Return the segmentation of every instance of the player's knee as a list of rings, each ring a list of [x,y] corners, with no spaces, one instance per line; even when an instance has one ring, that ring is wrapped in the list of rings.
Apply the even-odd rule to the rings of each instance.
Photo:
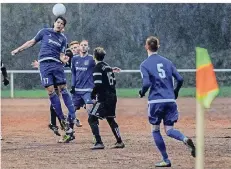
[[[60,95],[59,89],[57,88],[55,88],[55,91],[58,96]]]
[[[46,88],[48,95],[53,95],[51,94],[55,93],[55,91],[53,86],[53,85]]]
[[[67,88],[62,88],[60,92],[62,93],[60,94],[68,94],[68,92]]]
[[[62,84],[64,85],[59,85],[58,87],[60,90],[61,92],[63,89],[67,89],[66,84]]]
[[[90,115],[89,114],[88,121],[88,122],[90,126],[94,125],[98,125],[98,121],[97,117]]]
[[[48,94],[50,98],[55,96],[56,95],[57,95],[54,90],[53,92],[51,91],[49,92],[48,93]]]
[[[152,125],[152,132],[160,132],[160,125]]]
[[[165,132],[167,135],[168,137],[170,135],[172,130],[173,130],[173,126],[165,126],[167,125],[164,126]]]
[[[114,118],[106,118],[109,125],[115,128],[119,126],[118,125],[115,120]]]

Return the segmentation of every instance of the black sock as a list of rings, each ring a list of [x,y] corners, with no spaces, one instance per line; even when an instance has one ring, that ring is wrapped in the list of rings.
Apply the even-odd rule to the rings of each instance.
[[[70,128],[74,129],[74,123],[70,123],[69,127],[70,125]]]
[[[101,137],[99,133],[99,129],[98,124],[99,124],[98,119],[97,117],[90,115],[89,116],[88,121],[91,128],[92,132],[95,137],[97,143],[102,143]]]
[[[57,116],[55,111],[52,105],[50,105],[50,116],[51,114],[50,119],[51,121],[50,122],[51,124],[56,126],[56,118]]]
[[[116,123],[114,118],[107,118],[107,121],[110,126],[113,133],[117,141],[117,143],[121,143],[122,141],[120,134],[119,127],[117,123]]]

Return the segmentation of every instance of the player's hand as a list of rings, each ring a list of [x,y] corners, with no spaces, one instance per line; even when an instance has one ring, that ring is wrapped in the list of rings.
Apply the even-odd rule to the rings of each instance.
[[[121,69],[117,67],[113,67],[112,69],[114,73],[120,73],[121,71]]]
[[[73,56],[73,54],[71,50],[69,49],[67,49],[65,55],[69,57],[70,58],[74,57]]]
[[[72,86],[70,92],[72,94],[76,93],[75,92],[75,88],[76,87]]]
[[[141,90],[139,90],[139,97],[141,98],[145,96],[145,94],[141,92],[143,91]]]
[[[6,87],[9,83],[9,80],[6,78],[3,79],[3,83]]]
[[[69,60],[70,58],[69,57],[65,55],[61,55],[60,58],[60,59],[65,65]]]
[[[11,55],[16,55],[16,54],[20,52],[18,51],[20,50],[16,49],[12,51],[11,50]]]
[[[33,68],[38,68],[39,66],[39,62],[36,60],[34,60],[31,64]]]
[[[178,97],[178,91],[174,90],[175,98],[176,100]]]

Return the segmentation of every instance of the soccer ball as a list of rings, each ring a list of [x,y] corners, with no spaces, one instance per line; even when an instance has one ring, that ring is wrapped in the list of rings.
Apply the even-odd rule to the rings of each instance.
[[[57,5],[56,3],[53,7],[53,11],[52,9],[54,15],[56,16],[60,16],[65,14],[66,12],[66,8],[63,4],[59,3]]]

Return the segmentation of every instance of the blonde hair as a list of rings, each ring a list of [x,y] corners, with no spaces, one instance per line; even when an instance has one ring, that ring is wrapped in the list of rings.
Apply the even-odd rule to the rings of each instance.
[[[68,45],[71,46],[75,44],[81,44],[77,41],[73,41]]]

